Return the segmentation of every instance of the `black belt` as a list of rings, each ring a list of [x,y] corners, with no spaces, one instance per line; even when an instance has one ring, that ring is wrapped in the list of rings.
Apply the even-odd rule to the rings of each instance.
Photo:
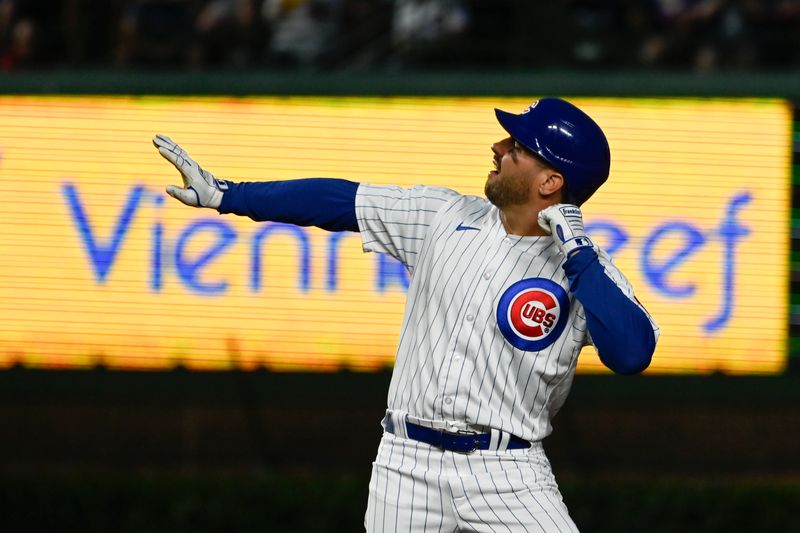
[[[491,438],[491,433],[470,434],[454,433],[426,427],[406,421],[407,437],[446,450],[455,452],[466,453],[478,450],[490,450]],[[506,449],[525,449],[531,446],[530,442],[516,436],[511,435]]]

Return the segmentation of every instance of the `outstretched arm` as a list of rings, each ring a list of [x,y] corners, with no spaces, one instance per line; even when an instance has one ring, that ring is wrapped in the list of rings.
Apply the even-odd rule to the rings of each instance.
[[[237,183],[218,179],[211,173],[201,167],[178,145],[166,136],[158,135],[152,140],[161,155],[175,166],[181,174],[184,186],[168,185],[165,192],[188,206],[213,208],[224,214],[229,213],[246,216],[258,221],[270,221],[290,223],[302,226],[315,226],[331,231],[358,231],[355,207],[355,198],[359,184],[347,180],[319,178],[269,182]]]

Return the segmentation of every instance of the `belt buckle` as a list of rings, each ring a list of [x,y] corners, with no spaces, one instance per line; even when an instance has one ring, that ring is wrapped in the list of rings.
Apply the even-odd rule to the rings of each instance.
[[[453,452],[466,454],[471,453],[478,449],[478,442],[474,433],[464,431],[460,430],[455,433],[443,430],[439,430],[441,440],[442,448]],[[464,437],[472,437],[466,440]]]

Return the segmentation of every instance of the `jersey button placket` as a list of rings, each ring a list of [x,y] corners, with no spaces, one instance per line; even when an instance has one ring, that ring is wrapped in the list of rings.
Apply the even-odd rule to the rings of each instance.
[[[445,371],[441,373],[438,382],[438,390],[439,398],[435,403],[434,411],[440,416],[445,416],[445,408],[451,406],[453,401],[452,394],[453,392],[452,387],[448,387],[448,382],[454,379],[453,374],[458,372],[458,365],[454,365],[444,362]],[[453,336],[448,345],[447,354],[453,354],[457,349],[457,339]],[[455,357],[451,356],[450,360],[455,362]]]

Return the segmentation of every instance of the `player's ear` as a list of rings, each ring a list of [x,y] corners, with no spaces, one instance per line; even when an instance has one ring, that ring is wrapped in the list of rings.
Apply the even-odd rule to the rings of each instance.
[[[558,171],[551,169],[545,169],[546,175],[544,179],[539,182],[539,194],[543,197],[548,198],[560,192],[565,184],[564,176]]]

